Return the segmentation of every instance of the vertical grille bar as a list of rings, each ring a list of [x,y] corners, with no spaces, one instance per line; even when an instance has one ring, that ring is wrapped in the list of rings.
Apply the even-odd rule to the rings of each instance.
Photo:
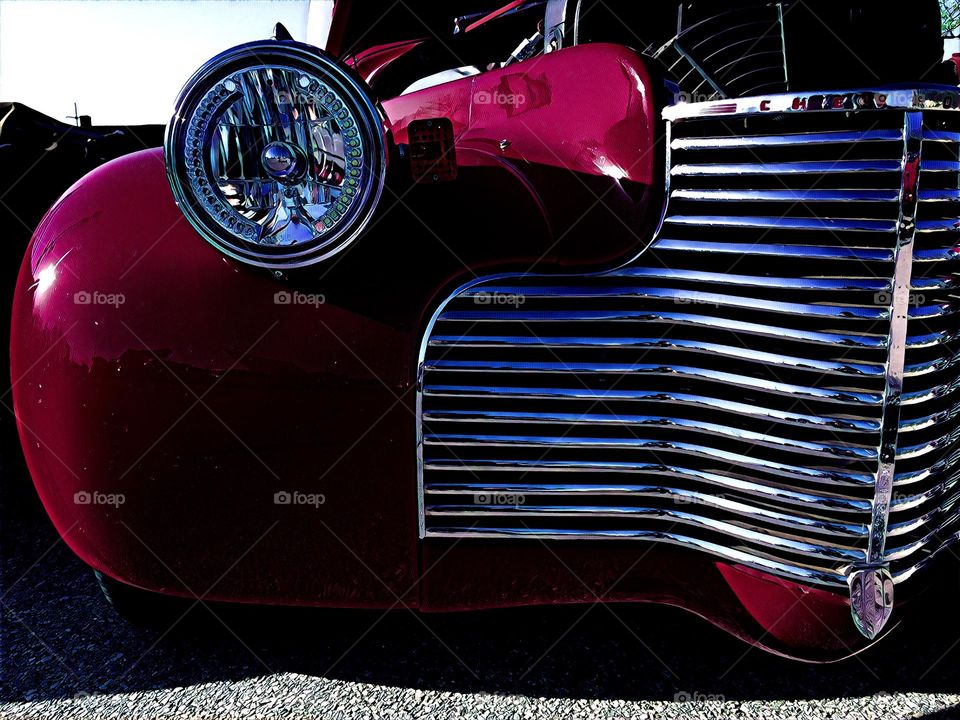
[[[890,295],[890,328],[879,454],[879,462],[872,504],[866,563],[855,565],[849,577],[852,616],[860,632],[870,639],[875,638],[886,624],[892,612],[894,585],[888,562],[884,555],[895,472],[900,422],[901,396],[903,389],[908,317],[911,305],[911,286],[923,129],[923,120],[921,112],[907,112],[905,116],[901,190],[894,263],[893,289]]]

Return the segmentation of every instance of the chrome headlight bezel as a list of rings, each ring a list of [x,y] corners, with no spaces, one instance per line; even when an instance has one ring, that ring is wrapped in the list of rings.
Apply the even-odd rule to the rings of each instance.
[[[382,113],[360,78],[316,47],[290,41],[263,40],[234,47],[209,60],[188,81],[177,99],[175,112],[167,127],[164,145],[167,174],[176,203],[201,236],[224,254],[250,265],[281,271],[313,265],[341,252],[353,242],[369,224],[383,189],[387,160],[386,138]],[[269,175],[255,180],[262,201],[265,187],[272,187],[277,198],[290,197],[289,203],[278,201],[278,209],[291,215],[282,205],[291,204],[298,238],[290,242],[272,242],[276,235],[264,236],[265,219],[251,216],[264,212],[262,206],[252,210],[241,200],[226,197],[221,183],[232,181],[214,175],[216,162],[226,163],[227,156],[214,147],[214,133],[223,128],[217,121],[229,113],[257,113],[250,87],[262,78],[296,81],[293,88],[270,88],[258,96],[289,91],[290,112],[285,115],[279,102],[271,106],[285,121],[256,125],[262,143],[275,146],[292,139],[291,118],[304,110],[329,112],[314,124],[332,118],[337,131],[326,131],[342,148],[343,156],[330,155],[338,164],[339,185],[320,182],[307,169],[301,182],[278,170],[277,158],[271,157],[271,169],[266,169],[266,150],[261,170]],[[306,212],[300,194],[318,186],[324,188],[325,200],[310,208],[323,208],[315,214]],[[237,148],[250,166],[251,149]],[[296,156],[315,169],[316,165],[298,152]],[[241,106],[235,104],[244,97],[248,101]]]

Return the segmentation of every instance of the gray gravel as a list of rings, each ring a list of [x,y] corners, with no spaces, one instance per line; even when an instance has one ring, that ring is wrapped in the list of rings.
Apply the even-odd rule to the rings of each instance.
[[[854,659],[831,666],[796,665],[751,649],[698,619],[671,608],[626,606],[612,608],[637,638],[606,607],[537,608],[423,616],[427,627],[405,610],[392,613],[197,606],[171,632],[134,627],[118,618],[100,595],[89,570],[60,543],[34,495],[15,450],[6,449],[0,486],[0,613],[0,718],[374,718],[392,720],[435,718],[751,718],[960,718],[960,617],[930,615],[901,626],[882,645]]]

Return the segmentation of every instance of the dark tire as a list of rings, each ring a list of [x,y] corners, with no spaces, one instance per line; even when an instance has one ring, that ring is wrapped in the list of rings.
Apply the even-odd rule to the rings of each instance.
[[[131,623],[143,626],[154,626],[175,620],[179,614],[187,609],[183,599],[160,595],[118,581],[98,571],[94,572],[97,583],[107,601],[120,616]]]

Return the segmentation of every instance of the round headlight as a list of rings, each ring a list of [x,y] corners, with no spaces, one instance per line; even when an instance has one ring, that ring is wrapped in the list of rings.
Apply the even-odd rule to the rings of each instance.
[[[181,92],[165,138],[166,168],[176,202],[198,232],[222,252],[248,264],[274,269],[300,268],[323,260],[344,249],[361,233],[375,210],[384,182],[386,150],[381,116],[361,81],[316,48],[289,41],[261,41],[232,48],[209,61],[193,76]]]

